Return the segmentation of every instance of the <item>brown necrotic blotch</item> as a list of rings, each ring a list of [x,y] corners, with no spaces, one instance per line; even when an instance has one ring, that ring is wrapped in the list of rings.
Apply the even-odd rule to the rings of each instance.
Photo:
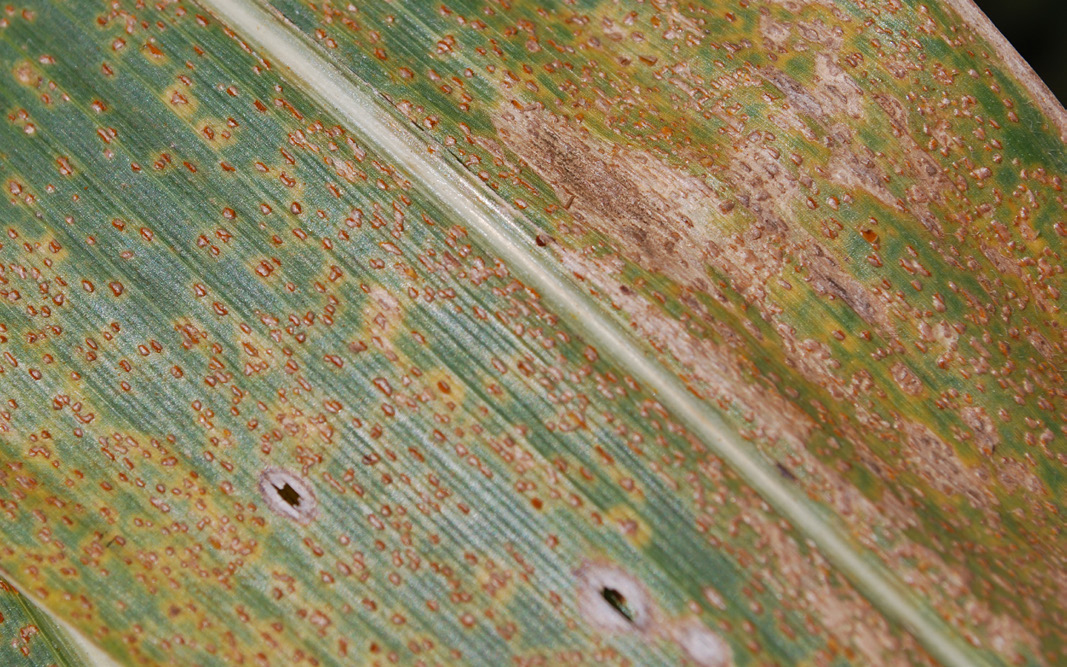
[[[277,514],[302,524],[308,524],[317,517],[317,500],[309,483],[299,476],[278,468],[268,468],[261,473],[259,480],[259,491],[270,509]]]

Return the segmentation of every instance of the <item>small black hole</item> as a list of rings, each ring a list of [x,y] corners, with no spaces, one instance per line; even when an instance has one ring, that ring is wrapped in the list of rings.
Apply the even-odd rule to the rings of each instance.
[[[295,508],[299,506],[301,502],[301,495],[286,482],[282,487],[275,486],[279,496],[281,499],[291,506]]]
[[[606,587],[601,589],[600,593],[603,599],[609,604],[622,616],[630,623],[634,622],[633,615],[628,606],[625,596],[615,589]]]

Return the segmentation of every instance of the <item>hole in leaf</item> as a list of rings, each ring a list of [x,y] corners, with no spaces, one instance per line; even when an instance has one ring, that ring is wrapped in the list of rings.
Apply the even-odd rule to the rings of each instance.
[[[274,486],[277,491],[280,498],[294,508],[299,507],[301,500],[301,495],[287,483],[280,487]]]
[[[626,596],[613,588],[605,587],[601,589],[600,594],[605,601],[630,623],[633,623],[633,614],[627,604]]]
[[[645,586],[631,574],[621,567],[609,561],[586,561],[575,571],[577,609],[584,620],[601,632],[647,632],[656,624],[657,609]]]
[[[258,489],[265,503],[274,513],[302,524],[307,524],[317,518],[318,514],[316,495],[309,481],[295,474],[280,468],[267,468],[260,475]]]
[[[795,474],[789,469],[785,466],[779,462],[775,462],[776,469],[782,477],[790,481],[797,481]]]

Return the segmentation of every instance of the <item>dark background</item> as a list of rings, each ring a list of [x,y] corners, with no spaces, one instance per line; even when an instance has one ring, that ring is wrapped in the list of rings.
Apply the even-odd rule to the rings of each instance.
[[[976,4],[983,10],[1001,32],[1028,62],[1062,103],[1067,103],[1067,0],[975,0]]]

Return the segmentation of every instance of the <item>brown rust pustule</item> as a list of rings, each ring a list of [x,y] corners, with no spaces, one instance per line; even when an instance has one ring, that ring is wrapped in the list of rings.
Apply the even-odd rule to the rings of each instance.
[[[949,496],[961,494],[976,508],[985,509],[996,503],[996,499],[976,470],[969,467],[960,460],[953,449],[926,426],[916,422],[906,421],[901,424],[905,447],[904,454],[906,459],[920,476],[928,480],[936,489]]]

